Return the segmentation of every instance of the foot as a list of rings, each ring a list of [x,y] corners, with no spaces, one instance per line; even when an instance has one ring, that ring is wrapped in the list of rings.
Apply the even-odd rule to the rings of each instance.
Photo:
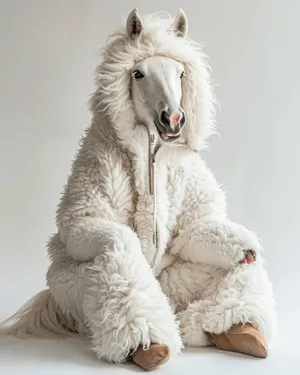
[[[241,353],[256,357],[262,358],[266,358],[268,355],[268,349],[267,344],[264,338],[261,333],[250,324],[246,324],[244,325],[240,324],[231,328],[228,332],[226,332],[219,334],[208,334],[208,338],[213,341],[218,348],[223,350]]]
[[[132,360],[138,365],[144,369],[144,370],[149,371],[153,370],[161,366],[169,360],[170,356],[170,350],[167,345],[151,344],[149,348],[145,351],[141,346],[134,352],[132,356]]]
[[[251,250],[245,250],[244,253],[244,258],[238,262],[242,264],[248,263],[246,264],[248,264],[252,263],[256,261],[256,255],[255,251]]]

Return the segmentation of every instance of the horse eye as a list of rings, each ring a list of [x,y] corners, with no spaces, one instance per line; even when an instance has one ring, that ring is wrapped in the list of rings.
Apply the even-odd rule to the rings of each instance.
[[[140,71],[136,70],[134,71],[133,72],[133,77],[137,80],[142,80],[140,79],[144,78],[144,76]]]
[[[180,76],[180,80],[181,79],[184,77],[185,73],[186,72],[182,71]]]

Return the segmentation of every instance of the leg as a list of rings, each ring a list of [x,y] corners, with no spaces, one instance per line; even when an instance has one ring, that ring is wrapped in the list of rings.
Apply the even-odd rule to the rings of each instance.
[[[182,340],[186,346],[199,347],[212,345],[203,327],[203,321],[201,313],[195,314],[192,306],[202,300],[207,296],[213,294],[219,282],[226,274],[226,270],[206,265],[187,262],[177,258],[173,263],[162,271],[159,276],[159,280],[163,290],[170,300],[174,309],[178,314],[180,324]]]
[[[210,345],[212,340],[223,349],[229,348],[228,343],[221,335],[233,329],[232,333],[236,334],[238,329],[232,327],[248,323],[258,331],[258,336],[251,331],[246,340],[255,341],[259,337],[262,342],[264,337],[268,342],[273,336],[276,326],[276,317],[274,308],[273,291],[261,258],[255,263],[238,265],[229,271],[200,264],[193,264],[179,260],[163,271],[159,277],[163,290],[174,302],[180,321],[183,342],[188,346],[201,346]],[[246,336],[239,336],[238,341],[241,346],[241,339]],[[231,349],[238,350],[235,342]],[[249,325],[244,327],[248,329],[247,334],[249,333]],[[184,301],[191,302],[185,306]]]
[[[182,345],[174,315],[168,302],[142,253],[127,248],[123,242],[115,243],[114,249],[105,249],[91,262],[82,264],[68,258],[51,264],[48,274],[48,283],[54,298],[65,314],[69,314],[80,321],[92,338],[93,348],[98,357],[109,361],[118,362],[124,361],[130,353],[136,351],[140,346],[145,349],[149,348],[152,343],[166,345],[172,353],[179,353]],[[63,244],[56,235],[50,244],[54,253],[64,253]]]
[[[205,295],[206,303],[198,305],[202,313],[204,329],[208,332],[216,334],[229,331],[231,327],[241,323],[245,324],[248,323],[261,332],[267,341],[270,341],[274,336],[276,329],[276,319],[275,306],[272,286],[270,282],[262,259],[258,258],[254,264],[242,264],[231,270],[220,280],[214,292],[209,296]]]

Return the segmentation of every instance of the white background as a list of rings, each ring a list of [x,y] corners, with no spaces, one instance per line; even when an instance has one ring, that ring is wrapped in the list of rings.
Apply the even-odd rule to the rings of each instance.
[[[210,152],[203,155],[228,194],[230,217],[255,231],[262,238],[271,278],[274,285],[279,315],[279,333],[267,360],[262,361],[206,350],[192,350],[167,365],[162,373],[198,373],[202,370],[239,369],[246,373],[282,373],[284,368],[290,373],[298,373],[299,369],[291,370],[298,360],[295,340],[299,334],[300,298],[299,288],[300,180],[300,108],[299,104],[300,30],[300,0],[219,0],[154,0],[148,1],[118,0],[0,0],[0,244],[0,321],[12,313],[31,296],[43,288],[47,263],[45,244],[50,233],[55,230],[54,221],[56,207],[81,135],[91,119],[86,104],[93,89],[93,71],[99,60],[98,52],[108,36],[133,7],[138,7],[141,14],[163,10],[175,15],[179,6],[184,9],[190,21],[189,36],[203,42],[213,70],[213,80],[221,107],[218,113],[219,136],[212,139]],[[11,339],[0,339],[0,373],[56,374],[80,371],[84,368],[85,373],[98,373],[104,365],[97,362],[86,346],[79,349],[74,345],[45,343],[33,344]],[[135,367],[118,368],[106,365],[104,374],[138,371]]]

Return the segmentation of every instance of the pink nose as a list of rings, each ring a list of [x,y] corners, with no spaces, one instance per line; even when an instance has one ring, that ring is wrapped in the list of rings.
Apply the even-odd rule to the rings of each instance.
[[[180,112],[175,111],[171,114],[170,119],[170,125],[171,129],[175,129],[173,128],[179,123],[182,118],[182,113]]]

